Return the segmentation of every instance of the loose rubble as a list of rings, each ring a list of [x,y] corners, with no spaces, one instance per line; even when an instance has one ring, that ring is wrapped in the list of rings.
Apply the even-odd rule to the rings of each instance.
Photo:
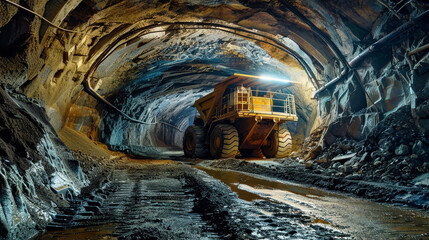
[[[409,186],[411,180],[429,171],[429,137],[421,132],[416,125],[413,120],[409,106],[406,106],[389,115],[379,123],[375,129],[368,134],[364,140],[359,141],[349,138],[339,138],[331,145],[321,150],[318,149],[320,145],[310,150],[305,157],[306,163],[329,172],[334,176],[348,178],[352,177],[364,180],[391,183],[398,183]]]

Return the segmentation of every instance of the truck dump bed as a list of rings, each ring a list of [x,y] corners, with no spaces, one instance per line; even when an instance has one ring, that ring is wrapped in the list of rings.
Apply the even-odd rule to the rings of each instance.
[[[265,118],[273,118],[286,121],[297,121],[294,96],[276,91],[287,86],[284,82],[269,81],[265,81],[255,76],[235,74],[234,75],[219,83],[214,86],[214,91],[198,100],[194,104],[205,124],[207,124],[215,118],[219,120],[227,118],[258,116]]]

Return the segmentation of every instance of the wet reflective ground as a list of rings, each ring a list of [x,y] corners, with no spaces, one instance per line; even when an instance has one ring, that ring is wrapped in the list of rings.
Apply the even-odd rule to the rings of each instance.
[[[148,237],[155,239],[337,239],[429,239],[429,213],[425,212],[384,205],[350,197],[302,185],[242,172],[209,168],[198,165],[189,166],[171,161],[155,160],[125,159],[119,160],[106,185],[88,198],[74,200],[69,209],[64,209],[63,213],[56,216],[46,232],[39,234],[35,239],[132,239]],[[239,199],[231,191],[237,193]]]
[[[48,225],[48,231],[41,233],[35,239],[39,240],[50,239],[67,240],[108,239],[220,239],[209,224],[202,220],[201,214],[193,212],[195,197],[190,189],[184,186],[184,181],[168,173],[172,170],[145,171],[150,173],[154,172],[158,174],[142,174],[145,170],[129,168],[129,169],[115,170],[112,175],[112,182],[104,189],[101,201],[88,200],[84,201],[79,200],[72,203],[70,208],[66,209],[64,214],[57,215],[54,221]],[[138,163],[138,160],[130,160],[129,163]],[[144,232],[140,235],[148,236],[146,238],[139,235],[140,230]],[[160,238],[153,238],[155,236]]]
[[[213,177],[220,180],[229,186],[231,190],[237,193],[240,198],[247,201],[266,200],[279,204],[286,204],[302,211],[310,216],[313,224],[320,224],[346,232],[358,239],[429,239],[429,213],[420,211],[385,205],[345,196],[283,181],[253,175],[229,170],[221,170],[196,166],[197,168],[206,172]]]
[[[113,171],[108,183],[88,196],[73,200],[69,208],[62,209],[62,213],[55,216],[54,221],[49,224],[46,232],[39,234],[36,239],[215,239],[307,239],[315,240],[350,239],[350,237],[339,230],[327,228],[322,219],[311,219],[300,211],[287,204],[281,204],[267,196],[242,190],[242,186],[250,186],[246,179],[242,179],[245,185],[231,185],[236,191],[244,193],[247,201],[237,198],[228,187],[204,172],[183,164],[149,164],[144,161],[130,159],[121,164]],[[315,189],[311,194],[307,194],[304,188],[296,187],[294,192],[308,196],[326,196]]]

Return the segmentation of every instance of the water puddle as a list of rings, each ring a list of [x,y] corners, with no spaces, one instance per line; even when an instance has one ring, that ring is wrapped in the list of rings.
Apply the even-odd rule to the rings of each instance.
[[[273,181],[269,179],[265,178],[259,178],[255,177],[250,174],[246,174],[234,171],[213,169],[211,168],[207,168],[197,165],[195,167],[206,172],[213,177],[221,180],[229,186],[234,185],[233,188],[238,189],[240,198],[246,200],[255,200],[251,198],[254,196],[259,199],[264,198],[257,194],[258,198],[252,192],[245,190],[243,191],[240,186],[242,185],[246,185],[260,189],[273,189],[282,190],[286,191],[309,198],[313,198],[317,199],[321,197],[332,196],[340,198],[344,196],[336,194],[323,191],[314,188],[304,187],[297,184],[286,184],[283,182],[277,181]]]
[[[87,239],[96,239],[111,240],[115,240],[118,238],[112,236],[115,230],[115,224],[107,224],[105,225],[95,226],[75,228],[63,229],[65,230],[48,231],[40,234],[33,239],[36,240],[41,240],[45,239],[56,240],[64,240]]]
[[[313,218],[311,223],[314,224],[320,224],[331,225],[331,223],[323,219],[315,218]]]
[[[353,198],[283,181],[260,177],[253,175],[235,171],[207,168],[200,166],[194,166],[197,168],[204,171],[213,177],[225,183],[242,199],[247,201],[266,200],[282,204],[286,204],[301,210],[312,218],[312,224],[322,224],[337,228],[354,236],[359,239],[429,239],[429,213],[421,211],[404,209],[404,208],[390,206]]]

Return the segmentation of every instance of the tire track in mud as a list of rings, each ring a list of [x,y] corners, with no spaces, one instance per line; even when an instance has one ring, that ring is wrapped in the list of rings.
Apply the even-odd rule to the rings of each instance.
[[[193,211],[195,199],[192,189],[186,186],[184,181],[180,178],[168,177],[163,174],[157,178],[156,173],[149,177],[137,171],[123,170],[116,170],[111,174],[112,181],[105,186],[97,195],[92,194],[85,201],[75,200],[69,209],[63,209],[66,214],[57,215],[53,223],[48,226],[48,231],[35,239],[89,239],[102,239],[106,237],[122,239],[134,239],[138,237],[161,239],[219,239],[220,237],[208,223],[202,219],[201,215]]]
[[[159,166],[129,167],[114,170],[104,186],[80,200],[76,199],[70,208],[63,209],[63,214],[57,215],[54,222],[49,225],[49,230],[35,239],[192,239],[350,239],[343,233],[312,224],[311,219],[287,205],[280,205],[261,198],[255,201],[243,201],[226,185],[203,171],[181,164]]]

